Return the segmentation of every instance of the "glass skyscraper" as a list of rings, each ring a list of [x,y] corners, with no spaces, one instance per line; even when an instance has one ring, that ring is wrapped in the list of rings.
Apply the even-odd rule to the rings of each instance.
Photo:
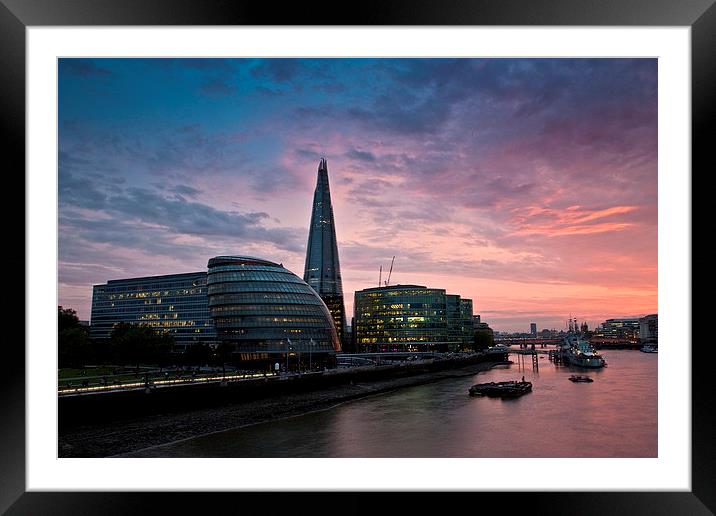
[[[314,194],[304,273],[304,281],[310,285],[321,297],[331,313],[338,336],[342,340],[346,323],[346,318],[335,228],[333,211],[331,201],[326,158],[322,158],[319,164],[316,188]]]
[[[90,334],[92,339],[109,339],[115,325],[119,323],[142,324],[150,326],[157,331],[171,335],[180,349],[196,342],[215,343],[216,333],[210,316],[207,298],[207,273],[201,272],[113,280],[93,287]]]

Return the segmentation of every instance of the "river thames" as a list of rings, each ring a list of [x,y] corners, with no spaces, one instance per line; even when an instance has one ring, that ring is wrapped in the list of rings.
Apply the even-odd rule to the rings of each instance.
[[[511,354],[512,365],[500,366],[475,375],[407,388],[342,404],[327,410],[202,436],[139,451],[132,456],[155,457],[428,457],[501,457],[508,458],[551,457],[657,457],[657,373],[658,355],[628,350],[603,350],[608,366],[594,371],[554,364],[544,355],[540,355],[538,372],[534,371],[527,356],[524,370],[517,362],[517,355]],[[521,379],[533,382],[533,392],[516,399],[474,398],[468,396],[468,388],[475,383]],[[584,374],[594,378],[594,383],[573,383],[567,379],[573,374]]]

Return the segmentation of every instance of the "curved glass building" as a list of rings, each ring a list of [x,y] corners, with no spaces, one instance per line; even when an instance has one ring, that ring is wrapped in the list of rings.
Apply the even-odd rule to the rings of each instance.
[[[236,344],[235,352],[240,353],[242,360],[273,359],[275,354],[295,356],[300,360],[320,360],[320,355],[340,351],[340,344],[331,314],[326,305],[313,288],[300,278],[279,264],[258,258],[239,256],[219,256],[209,260],[207,282],[209,310],[216,329],[217,340]]]

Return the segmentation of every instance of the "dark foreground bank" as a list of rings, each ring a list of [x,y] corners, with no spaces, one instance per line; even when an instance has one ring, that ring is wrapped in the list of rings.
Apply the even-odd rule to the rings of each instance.
[[[101,416],[93,422],[83,418],[81,423],[68,418],[82,406],[70,407],[63,415],[62,404],[60,408],[60,424],[58,453],[60,457],[102,457],[127,454],[146,448],[207,434],[327,409],[344,402],[401,388],[429,383],[445,379],[472,375],[506,362],[487,361],[483,358],[455,368],[428,364],[400,372],[373,370],[354,371],[347,383],[338,383],[318,389],[311,388],[309,383],[293,383],[298,392],[273,393],[269,396],[258,396],[256,392],[244,396],[231,403],[218,403],[216,397],[212,397],[213,405],[179,410],[175,407],[159,413],[145,413],[131,418],[125,417],[108,420]],[[158,399],[152,393],[134,400]],[[227,385],[215,393],[231,393]],[[207,390],[203,393],[210,396],[213,391]],[[287,387],[291,382],[281,382]]]

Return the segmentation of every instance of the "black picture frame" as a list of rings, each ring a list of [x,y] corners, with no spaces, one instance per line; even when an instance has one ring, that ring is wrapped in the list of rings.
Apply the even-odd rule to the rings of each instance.
[[[337,2],[328,5],[214,0],[0,0],[0,114],[5,136],[2,141],[6,197],[12,197],[19,205],[4,203],[7,239],[15,243],[6,250],[8,291],[14,293],[3,303],[8,320],[24,305],[25,279],[31,273],[25,266],[25,227],[14,222],[20,209],[24,213],[25,173],[25,31],[28,26],[145,25],[422,25],[691,26],[692,120],[692,169],[702,168],[702,174],[715,169],[712,147],[716,131],[716,7],[713,0],[623,0],[616,2],[589,0],[403,0],[363,1],[351,7]],[[119,514],[152,512],[185,514],[228,505],[237,509],[255,506],[272,513],[293,510],[335,512],[339,503],[341,512],[363,513],[385,504],[386,493],[345,493],[340,500],[327,500],[322,494],[320,504],[311,493],[134,493],[25,492],[25,379],[24,324],[12,324],[12,338],[3,339],[3,369],[0,379],[2,407],[0,418],[0,511],[15,515],[38,514]],[[682,346],[692,346],[692,490],[688,492],[649,492],[451,493],[449,506],[444,505],[445,496],[427,499],[422,493],[401,497],[401,514],[436,504],[446,508],[465,503],[476,511],[498,502],[501,511],[560,514],[712,514],[716,509],[716,431],[710,409],[709,362],[700,355],[709,342],[694,340],[687,328]]]

